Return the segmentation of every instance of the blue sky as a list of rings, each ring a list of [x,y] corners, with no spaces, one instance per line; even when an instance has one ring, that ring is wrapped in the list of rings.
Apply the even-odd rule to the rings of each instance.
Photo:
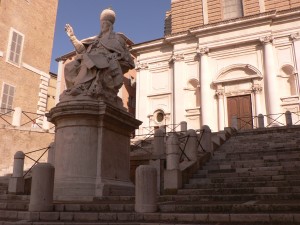
[[[57,63],[55,59],[73,50],[73,47],[64,31],[65,24],[68,23],[72,26],[78,39],[82,39],[88,37],[96,35],[100,32],[99,14],[104,9],[110,7],[116,12],[116,21],[114,27],[114,31],[123,33],[135,43],[139,43],[163,37],[164,33],[164,24],[165,12],[171,8],[171,0],[59,0],[55,30],[55,33],[50,71],[56,73],[57,73]]]

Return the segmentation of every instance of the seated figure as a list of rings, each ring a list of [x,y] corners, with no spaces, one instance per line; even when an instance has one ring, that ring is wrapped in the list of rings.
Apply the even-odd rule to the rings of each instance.
[[[123,35],[113,32],[113,25],[115,21],[115,12],[110,9],[104,9],[100,15],[101,31],[99,35],[79,41],[75,36],[72,27],[66,23],[65,30],[76,50],[76,55],[74,60],[66,64],[64,73],[67,89],[64,93],[64,95],[72,95],[70,96],[85,95],[90,96],[95,98],[102,97],[106,99],[111,99],[117,96],[118,91],[123,83],[123,74],[129,70],[134,68],[134,62],[128,49]]]

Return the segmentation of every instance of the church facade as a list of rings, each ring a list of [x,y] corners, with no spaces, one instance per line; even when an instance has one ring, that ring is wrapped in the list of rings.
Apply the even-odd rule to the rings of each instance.
[[[152,127],[164,126],[176,128],[181,121],[186,121],[188,129],[199,129],[204,125],[208,125],[212,131],[218,131],[230,126],[234,117],[241,118],[246,118],[247,124],[253,127],[257,125],[257,114],[267,115],[265,124],[276,120],[280,123],[285,117],[280,115],[288,110],[293,112],[293,118],[298,119],[299,103],[299,77],[297,72],[300,68],[300,0],[200,0],[196,1],[188,0],[172,0],[170,11],[166,13],[165,28],[165,37],[133,45],[132,50],[137,56],[136,101],[136,118],[142,121],[138,134],[145,134]]]

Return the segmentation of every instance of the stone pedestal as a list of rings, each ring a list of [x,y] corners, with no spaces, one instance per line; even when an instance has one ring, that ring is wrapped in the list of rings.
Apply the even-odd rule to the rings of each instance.
[[[54,195],[55,199],[70,200],[80,199],[85,200],[91,200],[96,197],[115,195],[134,195],[134,185],[129,181],[130,169],[130,160],[129,156],[130,146],[130,135],[141,123],[125,111],[117,107],[103,101],[89,100],[74,100],[60,103],[50,111],[47,116],[49,121],[55,124],[56,128],[55,139],[55,174]]]

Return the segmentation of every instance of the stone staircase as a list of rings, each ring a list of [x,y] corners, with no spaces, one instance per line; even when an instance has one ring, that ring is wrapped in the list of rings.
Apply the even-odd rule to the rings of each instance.
[[[175,194],[159,196],[158,213],[134,213],[134,197],[128,196],[105,197],[101,199],[96,199],[92,202],[55,202],[54,212],[28,212],[29,196],[19,196],[4,194],[0,194],[0,225],[16,224],[29,225],[45,225],[82,224],[147,225],[180,224],[184,225],[199,224],[230,225],[234,224],[245,225],[268,224],[285,225],[300,224],[300,126],[284,127],[252,130],[248,131],[239,131],[216,150],[209,161],[190,178],[188,183]]]

